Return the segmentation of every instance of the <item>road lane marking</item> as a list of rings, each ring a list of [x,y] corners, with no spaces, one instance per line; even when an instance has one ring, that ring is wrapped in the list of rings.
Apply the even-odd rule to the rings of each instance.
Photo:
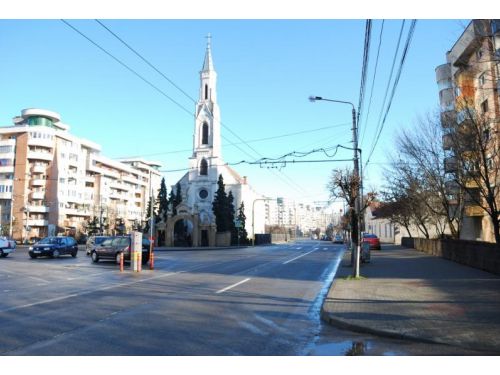
[[[244,283],[250,280],[251,280],[251,278],[247,278],[237,283],[220,290],[215,293],[218,294],[219,294],[231,289]]]
[[[319,249],[315,249],[306,253],[296,257],[285,262],[282,264],[287,264],[293,261],[309,254],[318,250]]]

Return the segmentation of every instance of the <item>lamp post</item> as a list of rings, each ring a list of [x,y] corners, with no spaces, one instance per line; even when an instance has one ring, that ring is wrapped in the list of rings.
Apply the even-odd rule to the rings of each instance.
[[[150,239],[149,237],[150,243],[150,258],[149,256],[150,262],[150,270],[154,269],[154,241],[153,232],[154,218],[153,211],[154,213],[153,207],[154,203],[152,178],[152,174],[150,170],[149,172],[150,194]]]
[[[350,102],[325,98],[317,96],[310,96],[309,99],[311,102],[320,101],[325,101],[350,105],[352,108],[352,124],[353,122],[352,132],[353,136],[354,176],[357,181],[355,195],[356,193],[355,207],[356,220],[353,220],[353,225],[354,223],[357,229],[352,231],[352,239],[355,252],[353,275],[355,277],[359,277],[360,246],[360,228],[361,230],[360,221],[360,190],[361,180],[359,170],[359,162],[358,151],[359,153],[358,144],[356,116],[356,112],[354,104]]]

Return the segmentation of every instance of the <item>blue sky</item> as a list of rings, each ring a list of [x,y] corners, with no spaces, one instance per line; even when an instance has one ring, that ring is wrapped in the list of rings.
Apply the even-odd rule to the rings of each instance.
[[[253,161],[261,157],[276,158],[294,151],[306,152],[339,144],[352,148],[350,106],[323,102],[310,103],[307,99],[310,94],[358,103],[365,28],[365,20],[264,20],[118,20],[100,20],[135,49],[192,98],[198,99],[199,75],[205,50],[207,33],[211,33],[214,64],[218,75],[218,98],[223,126],[223,157],[226,162]],[[110,157],[138,156],[162,162],[164,171],[187,168],[192,149],[193,117],[108,56],[58,19],[44,20],[2,19],[0,23],[0,49],[5,52],[0,57],[0,126],[9,126],[23,108],[37,107],[59,112],[74,134],[101,144],[103,154]],[[386,123],[366,174],[365,186],[381,187],[381,168],[393,146],[394,134],[403,127],[411,127],[417,116],[436,109],[439,101],[434,69],[445,61],[445,55],[462,32],[469,20],[418,20],[409,52]],[[292,164],[278,170],[243,164],[233,168],[246,177],[258,192],[271,197],[282,196],[305,201],[323,201],[329,199],[326,186],[332,169],[353,163],[328,163]],[[152,83],[190,112],[194,112],[194,103],[149,67],[91,18],[67,21]],[[377,73],[368,120],[363,116],[360,125],[361,146],[366,156],[372,144],[402,21],[398,19],[385,20]],[[368,108],[382,20],[374,20],[364,108]],[[185,171],[163,173],[168,185],[174,184]],[[351,159],[352,151],[338,151],[336,159]],[[249,143],[235,146],[229,143],[240,142],[230,131]],[[410,20],[405,23],[402,43],[406,40]],[[310,159],[326,159],[324,154],[316,153]],[[264,141],[257,139],[282,136]],[[396,68],[401,58],[399,53],[396,60]]]

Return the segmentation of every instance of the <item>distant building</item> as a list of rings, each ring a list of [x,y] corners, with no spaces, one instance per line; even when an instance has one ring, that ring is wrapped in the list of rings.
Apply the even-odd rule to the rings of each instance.
[[[448,194],[452,197],[459,193],[460,189],[453,177],[457,170],[457,164],[450,140],[453,130],[446,125],[450,119],[461,126],[467,127],[467,113],[476,113],[489,119],[490,127],[488,134],[497,149],[490,152],[496,157],[495,163],[499,163],[498,158],[498,136],[500,129],[499,76],[500,54],[500,20],[472,20],[452,48],[446,55],[446,64],[441,65],[436,68],[436,78],[439,90],[442,123],[445,134],[443,138],[443,147],[448,153],[444,166],[450,178],[447,184]],[[490,218],[486,214],[484,210],[471,199],[465,204],[465,215],[461,232],[461,238],[474,240],[495,241]],[[478,189],[471,186],[467,188],[467,193],[471,196],[476,195]]]
[[[69,131],[69,126],[61,122],[60,114],[48,110],[31,108],[22,110],[21,115],[13,119],[14,125],[0,128],[0,216],[3,235],[12,235],[16,240],[21,241],[62,233],[78,236],[86,232],[91,219],[96,218],[101,225],[103,232],[112,233],[119,231],[127,231],[142,224],[146,214],[147,203],[150,196],[151,184],[157,190],[160,184],[159,164],[154,162],[138,161],[120,162],[101,155],[101,146],[91,141],[74,136]]]

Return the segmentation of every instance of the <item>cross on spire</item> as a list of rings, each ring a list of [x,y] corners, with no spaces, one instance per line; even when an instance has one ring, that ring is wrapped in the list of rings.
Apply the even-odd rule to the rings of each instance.
[[[206,35],[207,43],[207,48],[210,48],[211,44],[211,38],[212,38],[210,33],[208,33],[207,37]]]

